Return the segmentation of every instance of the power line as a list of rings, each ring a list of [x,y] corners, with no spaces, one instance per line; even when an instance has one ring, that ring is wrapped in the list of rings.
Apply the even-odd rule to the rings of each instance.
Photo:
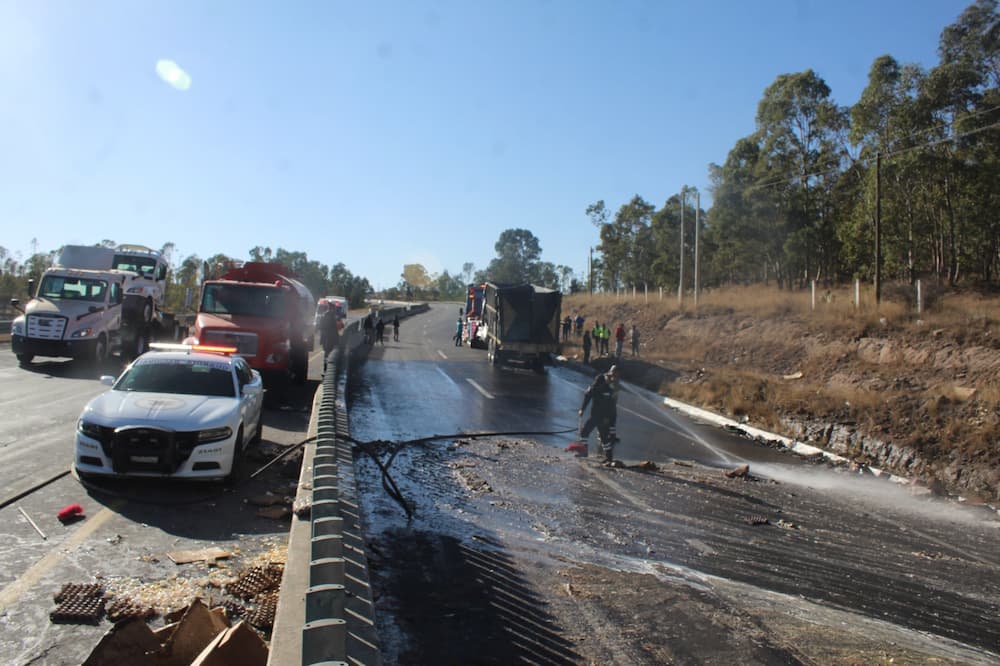
[[[1000,121],[948,137],[944,137],[898,150],[887,152],[882,157],[889,158],[901,155],[917,150],[921,150],[945,143],[959,140],[990,129],[1000,127]],[[841,171],[841,167],[837,166],[824,170],[805,174],[800,176],[792,174],[761,183],[749,185],[747,189],[765,189],[786,183],[793,178],[808,179],[828,175]],[[868,157],[856,161],[855,163],[867,165],[874,161],[875,157]]]

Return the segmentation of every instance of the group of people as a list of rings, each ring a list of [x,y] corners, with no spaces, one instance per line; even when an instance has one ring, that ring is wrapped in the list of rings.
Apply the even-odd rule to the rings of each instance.
[[[367,315],[363,318],[362,325],[365,343],[371,345],[378,344],[385,345],[384,332],[386,325],[380,314],[372,313]],[[399,328],[400,324],[398,315],[394,315],[393,319],[391,323],[393,330],[393,337],[394,341],[399,341]]]
[[[610,355],[610,340],[613,334],[607,324],[598,322],[591,331],[584,331],[582,345],[584,353],[584,363],[590,363],[591,349],[596,345],[596,355],[601,356]],[[622,356],[624,344],[627,338],[631,340],[631,353],[634,358],[639,355],[640,332],[637,326],[633,324],[630,332],[626,332],[625,323],[619,322],[614,331],[615,347],[615,356],[619,358]]]

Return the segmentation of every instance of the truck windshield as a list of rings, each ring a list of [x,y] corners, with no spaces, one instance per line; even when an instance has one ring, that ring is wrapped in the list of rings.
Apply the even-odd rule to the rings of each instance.
[[[113,268],[117,270],[132,271],[151,278],[154,275],[156,267],[156,260],[151,257],[133,256],[125,254],[116,254],[113,263]]]
[[[107,282],[103,280],[53,275],[44,276],[37,296],[53,300],[76,300],[99,303],[104,301],[107,286]]]
[[[285,317],[285,292],[278,287],[231,284],[205,284],[200,311],[204,313],[242,315],[276,318]]]

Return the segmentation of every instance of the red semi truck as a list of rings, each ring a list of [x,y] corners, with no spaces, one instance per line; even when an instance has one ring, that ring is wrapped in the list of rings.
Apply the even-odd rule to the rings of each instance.
[[[232,347],[263,375],[265,382],[272,385],[290,380],[299,384],[304,383],[308,369],[308,354],[314,334],[313,313],[315,301],[309,289],[297,279],[295,274],[278,263],[249,262],[232,268],[218,279],[204,281],[193,337],[195,343]]]

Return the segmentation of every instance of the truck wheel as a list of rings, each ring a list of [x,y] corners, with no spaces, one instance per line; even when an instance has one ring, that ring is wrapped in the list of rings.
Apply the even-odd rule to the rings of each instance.
[[[148,351],[149,347],[149,341],[150,335],[148,329],[144,329],[137,332],[133,345],[132,354],[133,360]]]
[[[151,298],[147,298],[143,304],[142,313],[142,321],[144,324],[148,324],[152,321],[153,315],[153,306]]]
[[[108,346],[107,339],[103,333],[101,333],[95,343],[91,353],[91,361],[97,365],[103,364],[107,360],[108,350]]]
[[[30,365],[34,357],[34,354],[24,353],[16,354],[16,357],[20,365],[25,366]]]
[[[306,381],[308,373],[308,357],[304,348],[292,351],[291,365],[290,369],[293,376],[293,383],[296,385],[303,385]]]

